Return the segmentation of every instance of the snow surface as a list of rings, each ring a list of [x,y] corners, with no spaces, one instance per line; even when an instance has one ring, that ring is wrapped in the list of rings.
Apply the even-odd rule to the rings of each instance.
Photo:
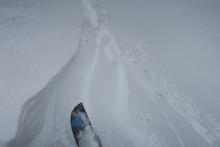
[[[79,43],[76,51],[67,63],[62,68],[37,94],[26,101],[22,108],[18,121],[17,131],[14,138],[0,145],[7,147],[32,147],[47,146],[63,147],[76,146],[71,130],[69,121],[71,112],[74,106],[82,101],[86,108],[87,112],[96,131],[101,140],[104,147],[169,147],[188,147],[192,146],[205,147],[216,147],[220,146],[220,124],[215,121],[215,119],[201,113],[195,106],[191,104],[190,100],[180,95],[176,89],[168,83],[164,77],[155,73],[146,53],[144,47],[140,44],[134,50],[122,50],[115,39],[114,35],[109,31],[104,22],[105,18],[101,10],[98,6],[93,4],[91,0],[82,0],[85,16],[83,22],[80,27]]]

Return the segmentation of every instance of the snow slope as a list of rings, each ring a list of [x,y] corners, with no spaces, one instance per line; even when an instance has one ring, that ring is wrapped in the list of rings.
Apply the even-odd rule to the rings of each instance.
[[[1,121],[0,130],[0,142],[8,140],[14,136],[16,132],[18,118],[25,101],[26,101],[44,87],[52,76],[56,74],[59,69],[67,62],[76,50],[78,44],[80,31],[80,24],[82,20],[82,11],[80,5],[80,1],[64,0],[63,1],[57,0],[0,0],[0,123]]]
[[[87,109],[88,114],[95,129],[102,140],[103,146],[108,147],[135,147],[160,147],[164,146],[169,147],[186,147],[191,146],[208,147],[216,147],[220,145],[220,124],[213,119],[200,113],[198,109],[191,105],[190,101],[178,94],[177,90],[168,84],[163,76],[156,74],[147,58],[144,49],[141,45],[132,50],[121,50],[114,37],[105,25],[103,20],[104,16],[100,8],[89,0],[82,0],[85,15],[84,20],[81,26],[81,32],[79,44],[76,52],[61,70],[50,80],[46,86],[24,104],[18,123],[17,136],[3,145],[7,147],[24,147],[55,146],[59,147],[76,146],[70,127],[69,117],[71,111],[76,104],[82,101]]]

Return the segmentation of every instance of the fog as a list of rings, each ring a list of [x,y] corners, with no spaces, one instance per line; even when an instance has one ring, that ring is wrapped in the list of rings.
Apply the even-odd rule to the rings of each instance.
[[[220,12],[220,1],[185,1],[139,0],[135,1],[127,0],[96,1],[92,9],[89,0],[83,0],[84,8],[80,1],[71,0],[59,1],[48,0],[44,1],[32,1],[0,0],[0,102],[0,131],[0,141],[7,146],[37,146],[41,145],[64,146],[74,145],[72,135],[68,127],[68,113],[78,101],[83,101],[88,109],[95,127],[105,146],[155,146],[219,146],[220,130],[219,123],[220,119],[219,110],[220,101],[219,96],[220,81],[218,77],[220,71],[218,67],[219,61],[220,18],[218,17]],[[85,36],[90,45],[87,45],[82,41]],[[51,136],[56,131],[55,138],[49,137],[45,139],[45,136]],[[94,47],[99,45],[106,53]],[[50,126],[51,121],[55,117],[55,122]],[[91,21],[89,26],[84,20]],[[101,25],[96,27],[98,21]],[[106,112],[104,116],[100,111]],[[135,120],[140,122],[128,122]],[[38,130],[39,126],[45,126]],[[26,127],[31,128],[27,132]]]
[[[131,40],[142,41],[147,45],[149,54],[158,70],[170,79],[183,94],[192,99],[195,105],[219,119],[220,119],[220,115],[218,114],[220,101],[219,95],[220,83],[219,79],[220,71],[219,65],[220,61],[220,27],[220,2],[217,0],[184,0],[180,1],[170,0],[138,0],[134,2],[131,0],[120,0],[102,1],[100,0],[101,5],[108,13],[110,17],[110,21],[108,27],[111,28],[118,40],[122,40],[127,37]]]

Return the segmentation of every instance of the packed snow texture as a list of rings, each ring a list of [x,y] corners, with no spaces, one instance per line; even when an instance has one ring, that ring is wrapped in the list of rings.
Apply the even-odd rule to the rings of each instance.
[[[113,35],[104,24],[104,17],[99,7],[93,4],[91,0],[82,0],[85,16],[81,28],[79,44],[77,50],[71,58],[59,72],[50,80],[46,86],[24,104],[19,118],[16,136],[11,140],[1,145],[7,147],[34,147],[45,146],[63,147],[76,146],[69,121],[71,112],[74,106],[82,101],[84,104],[93,126],[101,140],[104,147],[205,147],[216,147],[220,146],[220,124],[215,121],[215,119],[203,114],[191,104],[190,100],[180,95],[174,87],[169,84],[164,77],[154,72],[150,61],[149,61],[144,47],[140,44],[134,50],[122,50],[115,39]]]

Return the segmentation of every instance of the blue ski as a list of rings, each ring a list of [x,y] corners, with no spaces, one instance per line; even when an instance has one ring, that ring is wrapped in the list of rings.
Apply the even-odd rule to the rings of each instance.
[[[72,131],[77,145],[79,146],[77,147],[102,147],[102,145],[99,138],[95,132],[88,117],[88,116],[82,103],[80,103],[75,107],[71,113],[71,117],[70,119]]]

